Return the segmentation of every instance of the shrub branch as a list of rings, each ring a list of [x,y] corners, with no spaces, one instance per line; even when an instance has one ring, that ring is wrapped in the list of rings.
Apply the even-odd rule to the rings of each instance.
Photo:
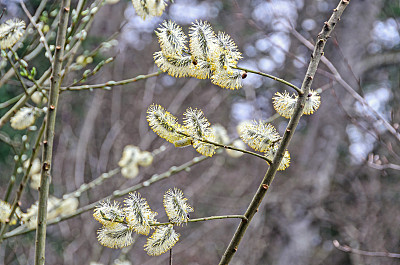
[[[327,40],[335,26],[340,19],[340,17],[350,1],[348,0],[341,0],[328,21],[324,23],[324,25],[321,31],[318,35],[317,39],[306,74],[301,87],[302,94],[299,95],[293,115],[288,124],[277,152],[259,187],[247,209],[245,215],[248,221],[241,221],[230,243],[222,257],[219,264],[224,265],[229,264],[237,250],[241,240],[243,237],[251,221],[263,199],[274,178],[281,161],[283,157],[284,153],[288,146],[297,126],[302,115],[305,103],[306,97],[308,94],[319,63],[323,54],[323,50]]]
[[[63,59],[64,52],[70,7],[71,0],[63,0],[61,4],[60,17],[58,28],[56,43],[56,47],[53,61],[50,91],[49,97],[48,112],[46,116],[47,120],[43,144],[43,157],[39,195],[38,215],[35,248],[35,265],[44,265],[45,261],[45,250],[47,219],[47,204],[49,189],[49,184],[51,180],[52,153],[55,130],[56,115],[59,95],[62,78],[61,77]]]

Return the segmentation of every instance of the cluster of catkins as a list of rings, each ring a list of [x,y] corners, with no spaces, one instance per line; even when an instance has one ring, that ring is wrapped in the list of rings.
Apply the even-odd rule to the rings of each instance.
[[[25,31],[25,22],[21,20],[14,18],[16,19],[11,19],[0,25],[0,49],[2,50],[13,47],[22,36],[24,35]]]
[[[161,51],[155,52],[154,57],[155,62],[160,69],[175,77],[184,77],[188,76],[203,79],[210,78],[213,84],[229,89],[238,89],[242,87],[242,79],[246,77],[245,72],[235,69],[237,64],[238,60],[242,58],[241,54],[238,50],[236,45],[229,35],[223,32],[215,33],[208,22],[198,21],[194,22],[189,29],[189,33],[190,39],[189,43],[190,51],[187,46],[187,37],[180,26],[172,21],[164,21],[156,33],[159,40]]]
[[[147,119],[151,128],[157,135],[178,147],[182,147],[192,145],[201,155],[210,156],[214,154],[217,147],[214,143],[226,145],[229,145],[229,139],[224,128],[219,126],[211,126],[201,110],[189,108],[184,112],[184,125],[179,124],[177,118],[163,108],[162,106],[153,104],[148,109],[147,114]],[[266,158],[271,161],[275,155],[281,141],[281,137],[272,124],[261,121],[248,121],[241,123],[238,127],[238,133],[243,142],[255,150],[264,153]],[[285,151],[283,159],[278,170],[284,170],[289,166],[290,160],[290,155],[288,151]],[[241,149],[245,149],[236,141],[232,145]],[[229,155],[237,156],[236,151]]]
[[[181,235],[174,230],[174,225],[181,225],[188,222],[189,218],[189,213],[195,211],[188,203],[181,190],[174,188],[165,192],[163,200],[163,204],[167,215],[169,219],[169,224],[161,224],[155,219],[157,212],[152,211],[149,206],[146,199],[136,192],[130,193],[128,198],[124,200],[124,208],[117,202],[103,201],[94,211],[93,217],[104,226],[98,230],[98,240],[104,246],[111,248],[122,248],[131,245],[134,241],[132,234],[133,232],[147,236],[152,229],[156,229],[148,239],[144,247],[148,254],[153,256],[162,254],[166,252],[174,246]]]
[[[203,155],[211,157],[215,152],[217,146],[212,143],[217,141],[214,131],[210,126],[210,124],[201,110],[189,108],[183,113],[184,118],[183,125],[179,124],[177,118],[159,105],[153,104],[147,109],[147,119],[152,130],[160,137],[173,144],[177,147],[183,147],[191,145],[196,149],[196,151]]]

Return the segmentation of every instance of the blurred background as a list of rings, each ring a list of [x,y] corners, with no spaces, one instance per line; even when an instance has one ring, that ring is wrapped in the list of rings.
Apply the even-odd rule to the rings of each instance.
[[[335,248],[332,241],[337,240],[356,249],[400,253],[400,175],[400,144],[398,131],[400,114],[400,0],[352,0],[328,42],[325,51],[326,60],[321,62],[312,88],[321,92],[321,106],[313,116],[303,116],[289,147],[292,159],[289,169],[279,172],[245,235],[231,264],[275,264],[279,265],[296,264],[400,264],[397,259],[369,257],[345,253]],[[135,145],[150,152],[165,145],[166,150],[155,157],[152,166],[140,169],[139,176],[129,180],[119,174],[106,181],[103,185],[82,194],[79,200],[80,207],[109,195],[115,190],[126,188],[188,161],[199,154],[192,148],[176,148],[155,135],[149,128],[146,118],[146,109],[153,103],[160,104],[181,120],[182,115],[187,107],[201,108],[211,124],[220,124],[226,128],[231,139],[237,139],[236,125],[245,120],[270,119],[282,135],[289,120],[275,115],[271,99],[276,92],[291,91],[281,83],[249,73],[241,90],[229,91],[213,85],[210,81],[191,78],[174,78],[166,74],[110,89],[61,93],[57,119],[51,194],[59,198],[112,169],[117,168],[125,145]],[[167,18],[182,26],[185,32],[196,19],[208,21],[216,31],[223,31],[230,35],[244,55],[238,66],[269,73],[301,86],[311,53],[310,46],[339,0],[269,0],[215,1],[177,0],[169,4],[162,17],[143,20],[137,16],[131,2],[122,0],[101,7],[81,51],[93,49],[115,33],[111,48],[95,56],[91,68],[104,58],[115,57],[114,62],[102,68],[101,73],[88,80],[87,84],[103,83],[109,80],[121,80],[157,71],[152,54],[160,49],[154,31]],[[207,216],[244,213],[268,167],[264,161],[247,155],[235,159],[223,152],[171,177],[139,190],[152,209],[158,212],[158,221],[167,221],[162,204],[162,196],[167,189],[176,187],[182,190],[195,210],[191,218]],[[49,227],[46,251],[46,264],[89,264],[93,262],[112,264],[117,259],[128,260],[133,264],[168,264],[168,254],[150,258],[143,249],[147,237],[139,236],[131,247],[121,250],[110,249],[100,246],[96,237],[100,224],[94,220],[91,211],[74,218]],[[187,224],[177,229],[181,236],[174,249],[174,264],[217,264],[235,231],[240,220],[230,219]],[[33,264],[35,232],[7,239],[0,249],[0,264]],[[10,146],[0,141],[0,192],[4,195],[12,170],[14,152]],[[8,9],[1,21],[14,17],[28,21],[18,1],[1,0],[0,7]],[[15,80],[11,79],[0,88],[1,103],[17,94]],[[24,212],[39,197],[36,190],[27,188],[20,207]],[[44,56],[40,55],[31,62],[42,73],[49,65]],[[7,124],[1,131],[17,142],[23,133],[14,130]],[[41,1],[24,1],[33,14]],[[83,74],[83,70],[64,78],[64,85]],[[49,12],[57,7],[59,1],[49,1],[45,9]],[[395,131],[389,132],[382,119],[386,120]],[[354,98],[358,93],[369,107]]]

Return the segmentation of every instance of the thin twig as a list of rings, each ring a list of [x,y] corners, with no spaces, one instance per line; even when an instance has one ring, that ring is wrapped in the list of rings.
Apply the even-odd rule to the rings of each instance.
[[[2,77],[1,75],[0,83],[0,87],[1,87],[15,74],[14,69],[10,68]],[[48,0],[42,0],[37,8],[34,17],[32,18],[36,21],[42,13],[42,12],[46,6]],[[31,53],[25,56],[24,56],[23,60],[24,59],[27,61],[31,61],[28,59],[31,55],[36,54],[34,55],[35,57],[38,53],[36,52],[35,54],[33,51]],[[22,43],[29,34],[24,34],[19,41]],[[29,24],[26,30],[26,32],[29,32],[32,26],[33,25]],[[20,46],[16,45],[13,48],[14,52]],[[40,47],[38,45],[37,50],[38,50],[42,47]]]
[[[37,229],[36,233],[35,252],[35,265],[44,265],[45,261],[45,249],[47,220],[47,203],[49,191],[49,186],[51,179],[52,156],[53,150],[53,143],[55,131],[56,116],[58,104],[59,93],[62,79],[61,78],[61,74],[64,52],[70,7],[71,0],[63,0],[60,6],[60,18],[57,35],[55,52],[52,69],[52,74],[49,98],[48,109],[46,126],[43,145],[43,157],[40,185],[38,207]]]
[[[9,62],[14,70],[18,79],[20,82],[24,90],[26,96],[29,96],[28,90],[26,86],[26,85],[22,79],[22,77],[21,77],[19,72],[8,53],[6,53],[7,55],[6,57]]]
[[[20,147],[21,145],[21,143],[13,140],[7,135],[3,132],[0,132],[0,141],[2,141],[7,144],[11,146],[14,150],[14,152],[16,147]]]
[[[34,19],[26,7],[23,1],[21,0],[20,0],[20,4],[25,13],[29,19],[31,23],[36,29],[40,36],[40,41],[44,46],[47,54],[48,60],[49,58],[50,63],[54,63],[53,62],[52,54],[45,37],[43,33],[36,23]]]
[[[188,223],[193,222],[199,222],[212,220],[225,219],[241,219],[245,221],[249,220],[243,215],[223,215],[221,216],[212,216],[204,217],[200,218],[190,219],[187,221]],[[101,214],[103,219],[107,221],[125,224],[128,224],[127,221],[123,220],[119,220],[113,219],[106,217],[104,213],[101,210],[100,213]],[[172,224],[172,225],[176,225],[176,223],[172,222],[164,222],[162,223],[152,223],[148,225],[152,227],[153,227],[169,225]]]
[[[89,85],[74,86],[70,87],[64,87],[60,89],[63,91],[77,91],[81,90],[102,89],[108,89],[111,87],[115,86],[128,84],[134,82],[152,77],[157,76],[163,73],[163,72],[159,70],[159,71],[146,75],[140,75],[130,79],[127,79],[119,81],[109,81],[105,83],[101,84]]]
[[[301,87],[302,94],[299,95],[293,115],[289,122],[284,134],[280,145],[272,163],[265,174],[264,178],[247,209],[245,215],[248,221],[241,221],[230,243],[222,257],[219,264],[222,265],[227,265],[232,259],[237,250],[241,240],[243,237],[252,219],[259,207],[274,178],[283,157],[284,153],[288,146],[303,113],[306,97],[308,94],[319,63],[323,54],[323,50],[327,40],[335,26],[338,22],[343,12],[349,3],[349,0],[341,0],[328,21],[324,25],[321,31],[318,35],[314,51],[313,51],[309,65]]]
[[[367,101],[354,90],[342,77],[339,72],[329,59],[328,60],[324,55],[321,60],[328,68],[331,72],[338,83],[356,100],[361,103],[361,105],[367,109],[374,114],[376,119],[382,122],[388,131],[400,142],[400,135],[392,125],[379,113],[370,106]],[[313,49],[314,47],[312,43],[305,39],[302,35],[292,28],[291,31],[293,35],[309,49]]]
[[[299,88],[293,84],[283,79],[276,77],[272,75],[257,71],[256,71],[250,69],[239,67],[234,67],[234,68],[248,72],[260,75],[266,77],[267,77],[274,80],[282,83],[292,88],[300,95],[303,93],[300,88]]]
[[[22,106],[24,106],[27,101],[30,97],[36,90],[38,88],[36,85],[31,87],[27,90],[28,92],[28,96],[24,94],[18,101],[11,109],[7,111],[7,113],[3,115],[0,119],[0,129]],[[48,69],[37,82],[38,84],[42,84],[49,77],[51,73],[51,69]]]
[[[189,218],[188,223],[193,222],[199,222],[212,220],[225,219],[233,218],[236,219],[243,219],[241,220],[246,221],[248,220],[246,216],[242,215],[223,215],[221,216],[213,216],[198,218],[194,219],[190,219]],[[150,224],[150,226],[161,226],[165,225],[174,224],[174,222],[167,222],[163,223],[158,223]]]
[[[378,164],[371,161],[368,161],[368,165],[373,168],[380,170],[390,169],[399,170],[400,170],[400,165],[393,164],[391,163],[385,164],[381,165],[383,164]]]
[[[384,252],[372,252],[356,249],[350,247],[346,245],[340,245],[340,244],[337,240],[333,240],[333,245],[338,249],[345,252],[350,253],[366,256],[377,257],[383,257],[396,258],[400,258],[400,254],[396,253]]]
[[[22,93],[4,102],[0,103],[0,109],[5,108],[13,104],[22,98],[22,96],[26,93]]]
[[[30,173],[34,159],[36,158],[39,151],[39,145],[41,141],[44,131],[46,121],[44,120],[42,124],[36,139],[35,144],[32,150],[32,154],[29,163],[28,167],[20,183],[11,207],[11,211],[10,215],[8,219],[9,221],[4,224],[0,232],[0,243],[2,242],[4,233],[6,232],[10,221],[12,220],[12,216],[13,216],[18,206],[24,190],[29,179],[30,175]]]
[[[266,157],[254,152],[245,150],[231,146],[225,145],[207,140],[202,138],[196,138],[196,140],[203,142],[223,148],[228,149],[229,149],[244,153],[252,155],[262,159],[268,162],[269,164],[273,162],[272,161]],[[191,136],[187,134],[182,132],[177,132],[180,134],[187,137],[191,138]]]

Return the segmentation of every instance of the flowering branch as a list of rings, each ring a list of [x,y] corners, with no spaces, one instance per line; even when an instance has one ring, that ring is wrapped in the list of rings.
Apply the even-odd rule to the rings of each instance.
[[[5,74],[1,76],[0,81],[0,87],[1,87],[13,76],[15,72],[13,68],[10,68]],[[34,17],[33,15],[33,20],[36,21],[42,13],[42,12],[46,6],[48,0],[42,0],[37,8]],[[22,58],[28,60],[29,57],[35,56],[39,53],[36,53],[34,50]],[[25,40],[26,36],[27,35],[25,35],[21,37],[20,41],[22,42]],[[27,31],[28,33],[32,26],[33,25],[29,24],[26,31]],[[14,45],[13,50],[14,52],[17,48],[17,46],[15,46]],[[36,48],[41,49],[40,45]]]
[[[302,94],[299,95],[293,115],[289,122],[284,134],[280,145],[271,165],[268,169],[259,187],[247,209],[245,215],[249,220],[246,222],[242,220],[237,229],[230,243],[222,257],[219,264],[224,265],[229,264],[237,250],[241,240],[243,237],[252,219],[260,205],[273,180],[284,155],[285,150],[289,144],[301,117],[303,113],[306,97],[308,94],[319,63],[323,54],[323,50],[327,40],[335,26],[340,19],[340,17],[350,1],[348,0],[341,0],[328,21],[324,24],[323,28],[319,34],[311,58],[306,74],[301,87]]]
[[[256,71],[249,69],[241,67],[232,67],[247,72],[248,72],[260,75],[266,77],[267,77],[274,80],[282,83],[292,88],[300,95],[303,93],[302,90],[293,84],[283,79],[276,77],[272,75],[257,71]]]
[[[209,158],[205,156],[198,156],[187,162],[179,166],[173,166],[168,170],[160,174],[155,174],[147,180],[137,184],[133,186],[123,190],[118,190],[114,191],[112,195],[103,198],[90,204],[80,208],[74,212],[74,213],[58,217],[48,221],[47,225],[52,225],[79,215],[85,212],[90,211],[96,208],[99,204],[99,203],[108,199],[115,199],[126,195],[130,193],[138,190],[144,187],[147,187],[155,183],[187,169]],[[36,229],[35,227],[31,228],[21,226],[5,234],[3,238],[5,239],[19,235],[27,233]]]
[[[247,221],[247,218],[243,215],[225,215],[221,216],[213,216],[198,218],[192,219],[188,219],[187,222],[197,222],[213,220],[224,219],[233,218],[237,219],[241,219],[245,221]],[[103,212],[101,212],[102,217],[104,220],[119,223],[126,224],[128,223],[124,220],[114,220],[110,218],[107,218]],[[177,223],[174,222],[166,222],[162,223],[153,223],[149,225],[153,227],[168,225],[171,224],[173,225]]]

